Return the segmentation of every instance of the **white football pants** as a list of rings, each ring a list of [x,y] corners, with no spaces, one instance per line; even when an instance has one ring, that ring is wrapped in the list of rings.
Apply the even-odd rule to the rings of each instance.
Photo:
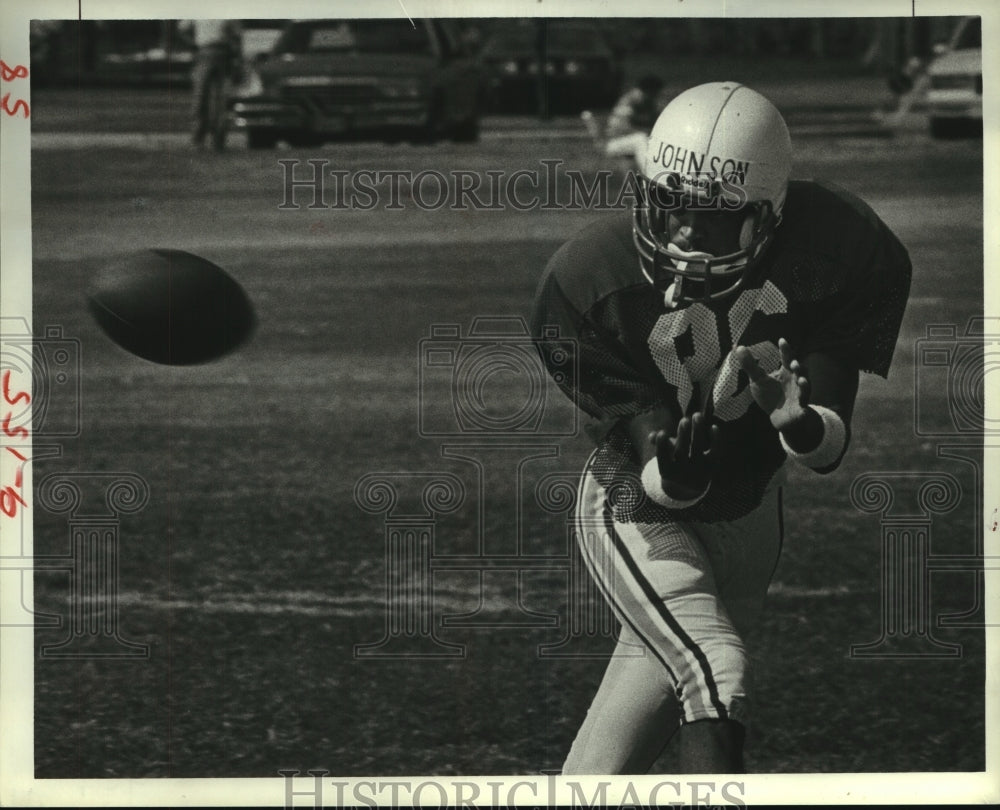
[[[679,724],[711,718],[749,722],[750,663],[742,636],[757,621],[780,552],[782,533],[780,476],[754,512],[731,523],[618,523],[611,514],[606,492],[590,472],[587,464],[579,488],[576,519],[579,543],[588,568],[622,625],[621,635],[601,684],[562,769],[564,774],[614,774],[647,772]]]

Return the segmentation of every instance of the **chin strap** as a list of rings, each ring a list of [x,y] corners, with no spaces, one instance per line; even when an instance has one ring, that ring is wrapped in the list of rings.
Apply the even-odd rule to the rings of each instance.
[[[678,306],[682,293],[683,277],[675,276],[675,279],[666,290],[664,296],[664,303],[667,308],[674,309]]]

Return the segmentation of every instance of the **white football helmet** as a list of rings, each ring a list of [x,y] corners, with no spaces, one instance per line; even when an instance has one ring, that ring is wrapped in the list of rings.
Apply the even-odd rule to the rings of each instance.
[[[667,303],[720,298],[738,291],[770,242],[779,223],[791,169],[791,143],[787,127],[777,108],[761,94],[736,82],[719,82],[700,85],[685,91],[667,105],[652,128],[638,180],[638,197],[633,220],[633,236],[644,275],[653,285],[667,293]],[[720,255],[704,252],[677,235],[679,217],[690,211],[712,211],[737,218],[734,244]]]

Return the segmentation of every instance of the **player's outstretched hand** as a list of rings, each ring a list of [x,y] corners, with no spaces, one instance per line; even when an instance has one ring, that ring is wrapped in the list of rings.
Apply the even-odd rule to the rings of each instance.
[[[781,367],[769,375],[762,369],[748,348],[741,346],[736,348],[736,357],[741,369],[749,375],[751,393],[755,401],[770,417],[772,425],[780,431],[800,421],[805,415],[809,397],[809,380],[799,361],[793,358],[791,346],[781,337],[778,344],[781,357]]]
[[[680,500],[696,498],[703,493],[711,478],[712,469],[720,455],[720,431],[718,425],[712,424],[701,412],[681,418],[677,426],[676,435],[671,437],[665,429],[649,433],[649,440],[656,448],[656,454],[664,491],[672,497]]]

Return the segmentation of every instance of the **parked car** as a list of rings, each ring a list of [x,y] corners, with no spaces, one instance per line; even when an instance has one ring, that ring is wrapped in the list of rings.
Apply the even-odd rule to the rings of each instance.
[[[180,22],[175,20],[114,20],[80,30],[81,39],[90,41],[81,43],[81,50],[90,50],[92,63],[90,71],[94,77],[105,82],[162,86],[189,85],[191,76],[191,70],[195,60],[195,47]],[[88,60],[81,53],[82,62]]]
[[[930,131],[934,138],[974,131],[982,132],[983,98],[981,17],[966,17],[961,20],[949,42],[936,48],[937,54],[927,67],[928,87],[926,98]]]
[[[548,104],[553,110],[578,112],[584,108],[596,108],[613,105],[621,91],[622,73],[619,61],[601,29],[588,20],[540,20],[499,21],[487,36],[480,51],[479,61],[483,71],[486,96],[491,107],[500,110],[536,110],[538,106],[539,73],[543,71]],[[541,55],[544,51],[544,64],[540,67]]]
[[[229,105],[231,127],[245,130],[250,148],[270,148],[283,138],[294,145],[315,144],[326,140],[375,136],[430,141],[446,136],[458,141],[473,141],[479,137],[478,81],[475,67],[448,20],[370,19],[290,21],[268,56],[246,73],[243,83],[234,89]]]
[[[288,25],[288,20],[256,19],[245,19],[241,21],[242,37],[242,58],[249,63],[255,63],[269,56],[284,29]]]

